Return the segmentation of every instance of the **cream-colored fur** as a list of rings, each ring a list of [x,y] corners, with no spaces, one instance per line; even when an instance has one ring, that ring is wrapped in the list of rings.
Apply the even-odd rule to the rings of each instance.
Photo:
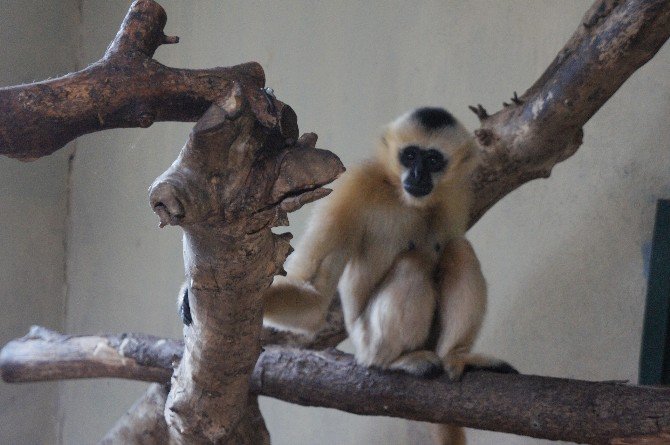
[[[413,119],[410,112],[389,125],[383,136],[376,158],[346,173],[339,188],[316,206],[305,235],[285,265],[287,277],[277,277],[265,296],[265,323],[313,334],[319,328],[329,304],[339,289],[347,331],[354,346],[356,359],[360,364],[422,375],[443,367],[451,379],[459,379],[466,365],[486,366],[485,357],[471,354],[470,350],[482,323],[486,305],[486,287],[479,263],[471,246],[464,236],[467,227],[470,197],[467,180],[477,157],[477,149],[469,133],[459,123],[433,131],[426,130]],[[409,145],[437,149],[449,160],[444,172],[432,175],[434,189],[427,196],[419,198],[409,195],[402,187],[403,168],[399,161],[399,151]],[[465,443],[462,428],[439,425],[435,433],[442,444],[460,445]],[[435,350],[426,350],[436,310],[439,333]]]

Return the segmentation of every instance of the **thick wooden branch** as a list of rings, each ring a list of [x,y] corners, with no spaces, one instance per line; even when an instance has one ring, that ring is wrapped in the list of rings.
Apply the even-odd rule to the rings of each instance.
[[[322,186],[334,180],[344,169],[333,153],[314,148],[317,136],[310,133],[298,138],[297,118],[292,109],[268,94],[265,98],[277,124],[270,128],[259,120],[244,90],[238,87],[228,96],[216,101],[198,121],[187,143],[172,166],[154,182],[150,189],[150,204],[160,219],[160,225],[180,225],[184,232],[184,258],[192,323],[184,328],[185,346],[182,361],[174,373],[165,407],[166,422],[171,426],[171,436],[177,443],[258,443],[246,431],[266,431],[254,397],[249,397],[248,379],[260,351],[262,327],[262,307],[261,294],[281,268],[290,250],[290,234],[275,235],[270,228],[288,223],[286,213],[329,193]],[[261,434],[256,440],[268,441],[267,434]]]
[[[453,383],[446,378],[422,379],[399,373],[385,373],[356,365],[352,356],[336,351],[308,351],[269,346],[261,356],[252,379],[252,390],[264,395],[307,406],[329,407],[357,414],[391,416],[437,423],[450,423],[481,429],[511,433],[540,438],[596,444],[611,444],[623,437],[640,436],[655,438],[670,432],[670,389],[631,386],[620,383],[590,382],[534,376],[480,372],[467,373],[461,382]]]
[[[0,89],[0,154],[25,160],[29,160],[50,154],[81,135],[110,128],[148,127],[157,121],[196,121],[215,100],[229,96],[236,87],[242,90],[256,116],[264,125],[272,126],[275,122],[262,89],[265,81],[263,69],[255,62],[232,67],[200,70],[177,69],[164,66],[151,57],[161,44],[178,43],[178,38],[165,36],[163,30],[166,20],[166,14],[162,7],[152,0],[135,0],[114,40],[101,60],[81,71],[46,81]]]
[[[9,342],[0,353],[0,370],[3,380],[10,382],[46,381],[79,378],[112,377],[166,383],[172,374],[172,366],[180,361],[183,351],[183,344],[177,341],[164,339],[142,334],[127,334],[103,336],[68,336],[34,325],[26,336]]]
[[[587,12],[575,33],[543,75],[520,98],[514,95],[512,103],[490,117],[481,106],[473,109],[481,119],[483,125],[475,132],[482,147],[482,162],[472,177],[476,198],[471,217],[472,225],[494,204],[519,186],[533,179],[549,176],[554,165],[574,154],[582,142],[582,127],[636,70],[652,58],[670,36],[670,3],[666,0],[597,0]]]
[[[250,390],[254,393],[308,406],[324,406],[358,414],[392,416],[437,423],[455,423],[470,427],[525,435],[541,438],[598,444],[653,443],[652,439],[660,441],[670,433],[670,389],[632,386],[617,382],[593,382],[522,375],[506,375],[481,372],[468,373],[461,382],[451,383],[444,377],[436,379],[421,379],[402,374],[381,372],[356,365],[351,356],[332,350],[319,352],[274,346],[266,346],[252,373]],[[172,368],[171,361],[180,355],[180,344],[167,340],[159,342],[152,338],[135,334],[134,339],[145,339],[146,344],[124,349],[122,357],[129,363],[143,363],[132,375],[116,367],[99,366],[107,360],[96,352],[96,344],[118,343],[118,338],[87,337],[67,337],[40,329],[41,338],[36,335],[12,343],[3,350],[0,366],[6,380],[15,382],[36,381],[59,378],[113,377],[142,379],[166,383]],[[76,362],[80,372],[73,372],[72,363]],[[156,373],[154,368],[164,368],[164,373]],[[162,427],[160,420],[156,426],[159,434]],[[128,425],[123,418],[117,426]],[[131,428],[132,435],[142,429]],[[152,350],[153,354],[145,355],[144,350]],[[143,368],[146,375],[139,376]]]

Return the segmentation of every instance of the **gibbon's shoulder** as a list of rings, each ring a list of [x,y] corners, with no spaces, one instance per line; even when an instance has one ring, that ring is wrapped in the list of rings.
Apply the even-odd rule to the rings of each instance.
[[[349,208],[356,208],[360,210],[364,210],[371,205],[389,205],[398,201],[398,191],[401,186],[398,178],[390,177],[381,164],[375,160],[367,160],[358,165],[351,168],[342,175],[340,184],[335,189],[333,193],[333,198],[344,203],[348,203]]]

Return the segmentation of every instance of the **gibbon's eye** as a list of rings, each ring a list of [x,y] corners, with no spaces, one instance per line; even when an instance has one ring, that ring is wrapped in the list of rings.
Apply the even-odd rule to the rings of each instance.
[[[441,171],[446,167],[447,161],[442,154],[438,151],[434,149],[430,149],[425,156],[425,163],[428,169],[431,173],[435,173]]]
[[[401,151],[399,157],[400,163],[404,166],[408,168],[412,166],[412,165],[416,159],[420,154],[420,149],[415,146],[408,146]]]

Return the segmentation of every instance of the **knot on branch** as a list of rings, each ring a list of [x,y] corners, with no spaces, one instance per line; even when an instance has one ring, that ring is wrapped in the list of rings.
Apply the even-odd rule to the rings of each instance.
[[[297,119],[292,108],[260,90],[256,92],[276,114],[274,126],[264,125],[250,105],[259,98],[250,98],[239,84],[226,96],[216,101],[198,121],[177,160],[150,188],[150,199],[152,207],[159,217],[161,226],[221,222],[232,225],[243,222],[246,234],[286,222],[286,212],[294,211],[303,205],[327,195],[330,191],[321,187],[334,180],[344,169],[338,158],[331,152],[314,148],[317,138],[316,134],[308,133],[299,138]]]
[[[495,139],[495,134],[491,129],[483,128],[475,130],[475,135],[479,143],[483,146],[488,146],[492,144]]]

